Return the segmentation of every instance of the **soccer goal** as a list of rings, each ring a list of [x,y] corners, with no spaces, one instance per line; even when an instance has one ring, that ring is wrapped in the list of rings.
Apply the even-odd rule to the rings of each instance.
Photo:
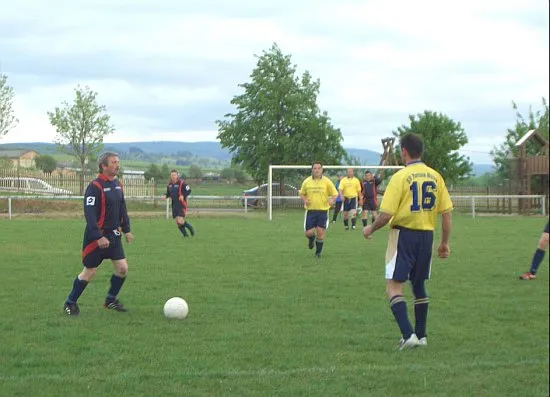
[[[303,206],[299,198],[299,190],[304,179],[311,175],[311,164],[309,165],[269,165],[268,180],[266,188],[266,202],[268,218],[271,222],[273,218],[273,209],[289,209],[294,208],[303,210]],[[338,172],[341,172],[344,176],[348,168],[354,169],[354,175],[362,181],[365,170],[371,171],[375,174],[383,174],[382,182],[381,186],[384,186],[393,173],[405,167],[401,166],[363,165],[323,165],[324,175],[328,177],[336,184]]]

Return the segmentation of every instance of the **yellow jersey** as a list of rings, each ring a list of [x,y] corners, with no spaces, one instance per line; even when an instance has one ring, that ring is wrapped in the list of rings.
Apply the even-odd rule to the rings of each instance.
[[[359,179],[355,177],[350,178],[346,176],[340,180],[339,189],[342,193],[345,198],[353,198],[359,196],[362,190],[362,185]]]
[[[434,230],[436,226],[436,219],[438,214],[453,211],[453,205],[442,176],[436,171],[426,165],[421,161],[411,163],[393,175],[385,191],[379,211],[392,215],[390,222],[390,227],[402,227],[415,230]]]
[[[329,210],[330,206],[328,201],[329,197],[339,195],[332,181],[323,175],[320,179],[314,179],[311,177],[306,178],[302,184],[299,194],[309,199],[309,203],[305,208],[309,210]]]

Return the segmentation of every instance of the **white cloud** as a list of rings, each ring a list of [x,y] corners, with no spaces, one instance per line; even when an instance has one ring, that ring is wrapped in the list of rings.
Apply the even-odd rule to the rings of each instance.
[[[253,56],[277,42],[283,51],[291,54],[300,71],[307,69],[321,81],[320,105],[344,134],[344,145],[381,150],[380,139],[408,120],[408,116],[429,109],[459,116],[471,141],[466,150],[485,152],[504,138],[505,128],[515,123],[510,101],[538,106],[541,96],[549,97],[548,3],[535,0],[491,0],[448,3],[434,0],[404,1],[319,1],[264,3],[210,1],[181,3],[167,0],[155,4],[145,1],[96,2],[83,10],[79,4],[56,1],[21,0],[4,7],[0,20],[0,51],[4,69],[18,92],[16,107],[21,124],[5,138],[4,142],[51,140],[53,136],[45,112],[66,100],[71,100],[75,86],[88,84],[99,93],[98,100],[110,109],[119,129],[109,140],[215,140],[214,120],[221,118],[232,96],[239,93],[237,85],[247,80],[256,60]],[[10,24],[10,35],[2,38],[1,24]],[[23,67],[11,58],[37,61]],[[471,158],[490,162],[489,156],[478,153]],[[221,65],[209,74],[209,68],[217,64],[232,66],[228,72]],[[173,125],[160,127],[167,118],[174,119]],[[193,107],[183,118],[181,111]],[[39,69],[47,60],[48,70]],[[67,16],[59,19],[60,8]],[[78,61],[78,69],[70,63]]]

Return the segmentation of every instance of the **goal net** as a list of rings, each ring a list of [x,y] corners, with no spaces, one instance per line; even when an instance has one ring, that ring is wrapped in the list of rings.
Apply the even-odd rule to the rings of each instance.
[[[280,213],[300,210],[304,210],[303,204],[299,198],[299,190],[304,179],[311,175],[311,165],[270,165],[268,173],[268,181],[265,187],[265,192],[258,191],[254,203],[259,207],[267,207],[268,220],[273,220],[274,213]],[[362,182],[364,175],[367,170],[378,176],[382,179],[378,192],[379,198],[383,195],[383,191],[390,177],[398,170],[403,168],[403,166],[359,165],[323,165],[323,174],[329,178],[336,184],[338,178],[338,174],[345,176],[348,168],[354,169],[354,175]]]

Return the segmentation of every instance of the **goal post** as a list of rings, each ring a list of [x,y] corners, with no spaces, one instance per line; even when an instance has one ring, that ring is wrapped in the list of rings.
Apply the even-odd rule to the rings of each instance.
[[[285,169],[292,170],[304,170],[311,169],[311,164],[309,165],[269,165],[267,187],[267,211],[269,221],[273,220],[273,171]],[[353,168],[355,170],[359,170],[363,169],[368,170],[398,170],[405,167],[396,165],[395,166],[373,165],[323,165],[323,170],[333,170]],[[279,197],[283,199],[297,199],[294,197]]]

